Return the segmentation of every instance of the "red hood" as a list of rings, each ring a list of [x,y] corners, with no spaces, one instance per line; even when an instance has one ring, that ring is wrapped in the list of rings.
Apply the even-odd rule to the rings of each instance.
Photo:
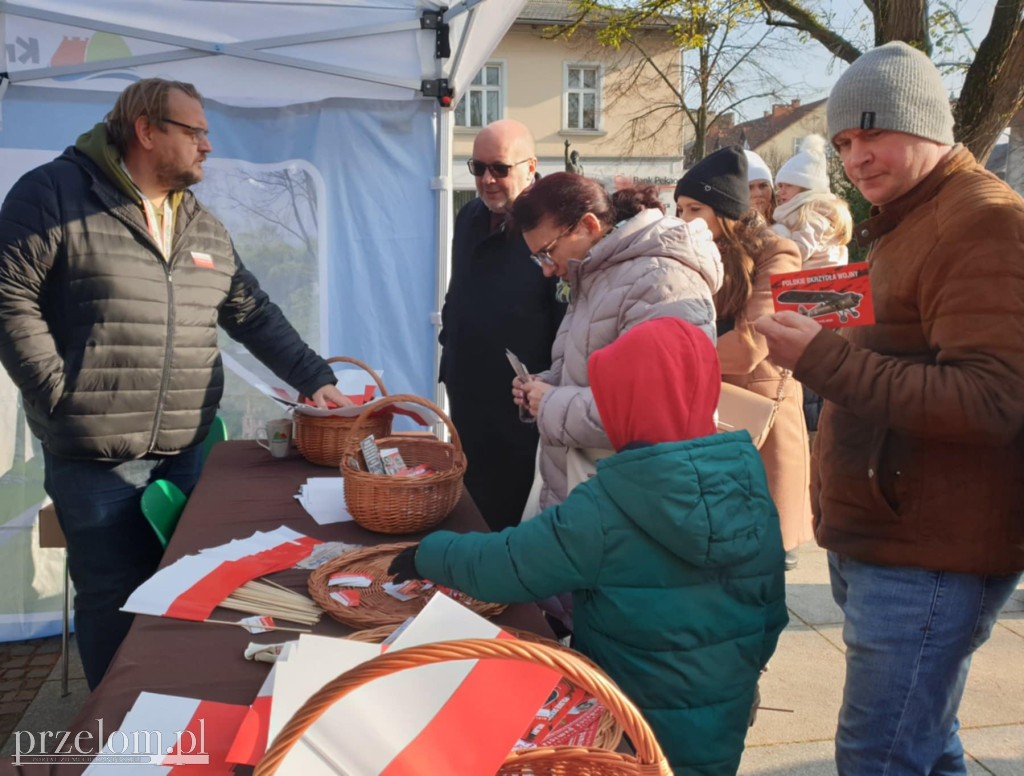
[[[667,317],[638,324],[609,345],[593,353],[588,362],[589,381],[602,422],[614,449],[619,450],[630,442],[660,443],[686,440],[713,434],[716,430],[713,416],[718,404],[721,385],[721,372],[714,344],[700,329],[680,319]]]

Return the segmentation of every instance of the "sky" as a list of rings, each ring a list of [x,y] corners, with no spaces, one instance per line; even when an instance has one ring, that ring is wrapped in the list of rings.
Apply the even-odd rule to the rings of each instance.
[[[835,59],[816,41],[798,42],[795,35],[786,30],[780,30],[776,35],[791,47],[785,56],[769,56],[769,62],[784,60],[786,65],[773,65],[768,68],[787,88],[784,94],[785,99],[799,99],[805,103],[826,97],[830,88],[846,68],[846,63]],[[823,0],[819,7],[828,8],[834,15],[835,23],[832,27],[863,49],[870,46],[873,39],[870,14],[860,0]],[[971,45],[977,46],[987,33],[996,0],[948,0],[950,6],[955,9],[969,40],[958,39],[955,58],[971,58]],[[740,121],[760,117],[778,99],[765,98],[748,101],[737,109]],[[952,94],[957,94],[962,84],[962,76],[951,75],[944,78]],[[929,5],[933,10],[940,5],[932,0]],[[942,55],[943,62],[950,58]],[[861,24],[867,24],[862,31]]]

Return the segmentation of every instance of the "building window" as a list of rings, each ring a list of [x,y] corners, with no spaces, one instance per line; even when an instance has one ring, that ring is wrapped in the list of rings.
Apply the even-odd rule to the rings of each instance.
[[[455,126],[479,128],[502,118],[503,112],[502,85],[502,65],[498,63],[487,63],[472,81],[468,90],[455,109]]]
[[[565,127],[569,129],[584,130],[598,130],[600,123],[600,103],[601,71],[599,65],[566,65],[565,103],[566,107]]]

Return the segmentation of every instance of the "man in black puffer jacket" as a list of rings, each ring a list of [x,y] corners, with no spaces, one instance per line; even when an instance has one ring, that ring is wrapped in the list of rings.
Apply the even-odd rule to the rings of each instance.
[[[307,345],[242,264],[223,225],[202,207],[187,187],[202,180],[202,164],[211,150],[201,98],[191,84],[146,78],[125,89],[105,121],[83,135],[57,159],[29,172],[12,188],[0,211],[0,359],[20,391],[29,425],[44,446],[45,484],[67,539],[71,575],[75,585],[78,642],[89,685],[95,688],[130,625],[131,616],[118,611],[132,590],[156,570],[162,547],[139,510],[141,493],[153,479],[167,478],[189,494],[198,476],[201,444],[216,413],[225,380],[216,339],[218,324],[286,382],[326,407],[327,400],[346,405],[329,365]]]

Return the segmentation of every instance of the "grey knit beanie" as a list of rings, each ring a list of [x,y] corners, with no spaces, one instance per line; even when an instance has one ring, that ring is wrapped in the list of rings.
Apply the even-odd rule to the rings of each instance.
[[[953,118],[948,94],[938,70],[926,55],[903,42],[895,41],[868,51],[852,63],[835,84],[828,99],[827,116],[830,139],[846,129],[879,129],[899,131],[944,144],[954,145]]]

